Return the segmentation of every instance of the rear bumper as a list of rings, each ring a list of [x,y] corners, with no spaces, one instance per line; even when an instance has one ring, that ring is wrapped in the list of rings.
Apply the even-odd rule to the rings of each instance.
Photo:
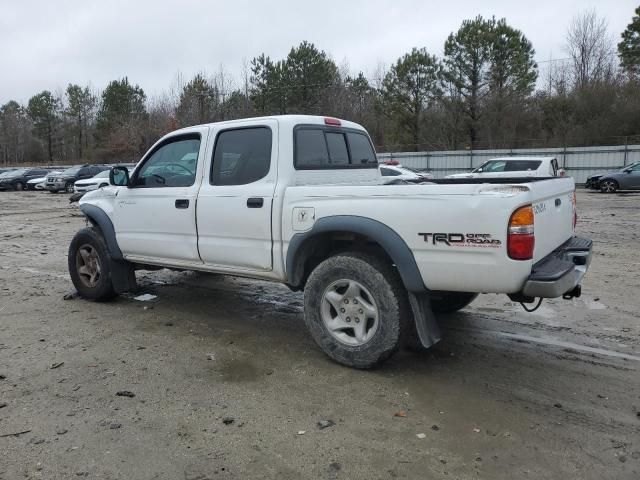
[[[571,291],[580,284],[590,265],[592,253],[592,241],[587,238],[574,236],[546,257],[538,262],[533,266],[531,274],[525,283],[522,294],[528,297],[554,298],[559,297]]]

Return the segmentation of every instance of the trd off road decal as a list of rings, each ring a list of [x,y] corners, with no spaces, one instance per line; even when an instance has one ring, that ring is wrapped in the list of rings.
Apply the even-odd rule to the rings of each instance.
[[[492,248],[498,248],[501,244],[501,240],[493,239],[491,234],[477,233],[469,233],[465,234],[459,233],[418,233],[418,235],[422,237],[425,242],[435,245],[439,244],[454,247]]]

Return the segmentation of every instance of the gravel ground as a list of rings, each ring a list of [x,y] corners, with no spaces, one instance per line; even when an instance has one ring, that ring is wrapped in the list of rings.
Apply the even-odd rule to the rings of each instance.
[[[547,301],[536,313],[527,313],[504,296],[484,295],[462,312],[441,319],[447,338],[435,348],[422,354],[400,353],[376,371],[356,371],[334,364],[315,347],[303,326],[302,296],[279,285],[228,277],[165,271],[138,273],[141,292],[158,296],[144,303],[129,296],[107,303],[92,303],[80,299],[62,300],[73,289],[66,270],[66,246],[84,221],[77,208],[68,204],[67,196],[36,192],[0,193],[0,479],[38,478],[169,479],[323,478],[334,479],[434,478],[485,479],[636,479],[640,477],[640,259],[640,194],[605,195],[579,191],[579,232],[594,238],[596,253],[580,299]]]

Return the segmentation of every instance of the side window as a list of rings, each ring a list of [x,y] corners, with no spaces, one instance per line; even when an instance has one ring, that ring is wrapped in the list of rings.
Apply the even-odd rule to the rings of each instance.
[[[150,188],[173,187],[185,187],[192,186],[195,182],[195,178],[198,154],[200,146],[200,140],[199,136],[194,137],[190,136],[177,139],[162,145],[151,154],[132,180],[133,186]]]
[[[218,134],[213,159],[210,184],[215,185],[243,185],[255,182],[263,178],[269,173],[271,161],[272,139],[271,129],[266,127],[255,127],[223,131]]]
[[[382,176],[397,176],[401,175],[401,172],[391,169],[382,167],[380,168]]]
[[[347,135],[352,158],[352,164],[358,164],[377,163],[377,159],[375,153],[367,136],[363,134],[349,132]]]
[[[640,163],[638,163],[634,165],[631,169],[631,171],[635,172],[639,172],[640,174]]]
[[[89,176],[90,174],[90,167],[82,167],[78,172],[78,176],[80,177],[85,176]]]
[[[506,166],[506,162],[502,161],[497,161],[493,162],[489,162],[483,167],[483,171],[486,172],[500,172],[504,171]]]

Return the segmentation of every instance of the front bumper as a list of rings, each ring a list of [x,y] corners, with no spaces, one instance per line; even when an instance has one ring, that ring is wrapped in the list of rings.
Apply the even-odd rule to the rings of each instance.
[[[580,284],[590,265],[592,254],[592,241],[587,238],[574,236],[547,256],[533,266],[531,274],[525,283],[522,294],[527,297],[557,298],[571,291]]]

